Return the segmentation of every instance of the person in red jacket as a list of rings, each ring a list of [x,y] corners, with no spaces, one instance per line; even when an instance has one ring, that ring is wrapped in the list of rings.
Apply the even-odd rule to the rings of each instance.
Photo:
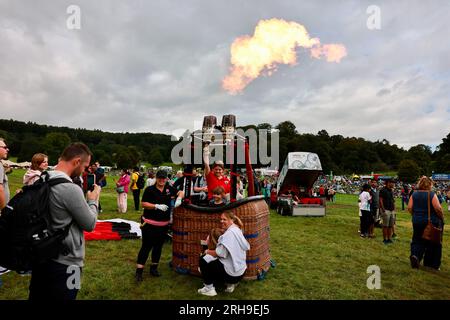
[[[203,155],[205,169],[204,171],[207,182],[208,192],[208,200],[211,200],[213,197],[213,190],[219,186],[223,187],[226,198],[229,199],[230,188],[231,184],[229,178],[224,175],[224,163],[221,161],[217,161],[213,164],[211,170],[209,163],[209,154],[210,154],[208,145],[204,148]]]

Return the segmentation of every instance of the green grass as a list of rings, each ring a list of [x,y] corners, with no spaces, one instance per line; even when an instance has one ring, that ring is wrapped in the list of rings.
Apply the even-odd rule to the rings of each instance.
[[[215,299],[450,299],[450,270],[449,231],[445,232],[442,264],[440,272],[423,269],[419,270],[411,270],[409,263],[409,246],[412,229],[409,214],[405,211],[398,212],[397,233],[400,239],[390,246],[383,246],[380,229],[376,229],[376,239],[361,239],[357,233],[359,222],[356,196],[338,194],[336,203],[328,205],[326,218],[282,217],[271,211],[270,219],[271,233],[271,255],[277,266],[269,271],[265,280],[259,281],[243,281],[233,294],[220,293]],[[196,290],[201,287],[201,279],[193,276],[180,275],[169,269],[168,264],[171,258],[171,244],[165,244],[161,261],[162,278],[150,278],[147,274],[142,284],[136,285],[134,281],[135,260],[141,244],[140,240],[124,240],[122,241],[91,241],[86,243],[86,266],[83,272],[82,288],[77,299],[212,299],[197,295]],[[12,272],[2,276],[3,285],[0,289],[0,299],[26,299],[30,277],[22,277]],[[104,213],[100,214],[100,219],[120,217],[137,221],[140,214],[133,211],[123,214],[116,214],[116,196],[113,189],[113,184],[110,180],[101,197]],[[369,275],[366,268],[371,265],[378,265],[381,270],[381,290],[369,290],[365,284]],[[23,172],[18,170],[10,175],[11,189],[15,190],[19,185]],[[132,199],[130,195],[128,206],[132,210]]]

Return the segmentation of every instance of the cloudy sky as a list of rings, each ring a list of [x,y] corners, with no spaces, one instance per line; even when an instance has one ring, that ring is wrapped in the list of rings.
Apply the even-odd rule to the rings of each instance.
[[[331,134],[363,137],[370,140],[385,139],[407,148],[420,143],[435,146],[450,132],[450,1],[444,0],[428,1],[336,1],[192,0],[100,1],[0,0],[0,117],[46,124],[99,129],[116,132],[150,132],[173,133],[185,128],[190,129],[207,114],[217,115],[219,122],[223,114],[235,113],[239,125],[267,122],[275,125],[284,120],[291,120],[301,133],[315,133],[324,128]],[[230,65],[230,46],[237,37],[251,34],[260,19],[278,18],[303,24],[312,37],[319,37],[323,43],[343,43],[349,55],[337,64],[311,58],[306,52],[298,50],[298,63],[294,66],[280,66],[274,75],[257,78],[239,95],[230,95],[221,88],[221,81],[227,75]],[[67,29],[68,6],[75,4],[81,9],[81,30]],[[381,30],[369,30],[367,7],[374,4],[380,8]]]

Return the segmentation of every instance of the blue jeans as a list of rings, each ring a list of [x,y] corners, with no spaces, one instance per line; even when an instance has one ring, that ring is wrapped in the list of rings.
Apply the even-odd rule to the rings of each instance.
[[[430,267],[436,269],[440,268],[442,253],[442,244],[436,244],[422,238],[423,232],[427,225],[426,221],[425,223],[413,223],[413,235],[411,243],[411,254],[418,258],[419,262],[423,259],[424,266]]]

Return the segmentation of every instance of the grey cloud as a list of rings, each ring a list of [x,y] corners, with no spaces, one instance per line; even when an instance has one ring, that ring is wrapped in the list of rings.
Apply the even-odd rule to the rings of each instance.
[[[380,89],[382,90],[378,91],[377,96],[379,97],[390,94],[391,92],[391,90],[387,89]]]
[[[40,1],[38,6],[25,0],[0,2],[0,117],[77,127],[97,128],[112,131],[147,131],[168,133],[185,128],[189,129],[206,114],[235,113],[240,125],[268,122],[274,125],[287,119],[294,122],[300,132],[314,132],[325,129],[332,134],[359,136],[374,140],[385,138],[404,147],[420,143],[437,144],[447,134],[450,117],[449,44],[445,41],[450,22],[447,16],[450,6],[446,0],[423,4],[419,1],[378,1],[382,16],[382,30],[368,31],[366,9],[373,1],[349,1],[341,2],[319,1],[205,1],[201,0],[183,1],[77,1],[82,11],[82,30],[65,29],[66,9],[73,1]],[[298,65],[281,67],[270,77],[261,77],[252,82],[241,95],[231,96],[221,90],[221,80],[228,72],[231,44],[236,37],[252,34],[258,21],[274,17],[295,21],[304,25],[312,36],[320,38],[323,43],[344,43],[349,55],[338,64],[310,59],[306,52],[298,51]]]

